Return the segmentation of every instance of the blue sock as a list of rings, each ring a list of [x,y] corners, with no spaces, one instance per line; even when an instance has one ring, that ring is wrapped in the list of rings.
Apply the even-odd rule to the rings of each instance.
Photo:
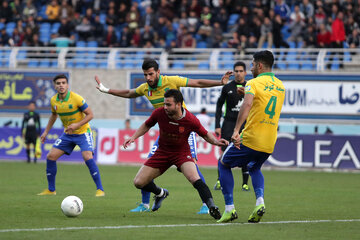
[[[142,189],[141,188],[142,199],[142,203],[145,204],[149,204],[150,202],[150,198],[151,192],[148,192]]]
[[[57,166],[56,161],[54,161],[47,159],[46,171],[48,183],[48,190],[53,191],[55,191],[55,181],[57,170]]]
[[[206,183],[205,179],[201,172],[200,172],[199,168],[197,164],[195,164],[197,169],[197,171],[201,179],[204,183]]]
[[[233,196],[234,182],[233,175],[231,169],[231,168],[225,166],[220,162],[222,161],[218,161],[219,176],[220,184],[221,182],[222,192],[224,196],[225,204],[226,205],[232,205],[233,203]]]
[[[256,170],[249,171],[252,181],[252,183],[256,197],[256,199],[259,197],[264,197],[264,178],[262,173],[260,169],[254,169]]]
[[[93,159],[88,159],[90,160],[85,161],[86,164],[95,183],[98,190],[99,189],[104,190],[102,186],[100,174],[98,167]]]

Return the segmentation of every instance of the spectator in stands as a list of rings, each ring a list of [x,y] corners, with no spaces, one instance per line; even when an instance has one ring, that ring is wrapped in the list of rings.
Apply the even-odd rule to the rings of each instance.
[[[106,23],[107,25],[111,25],[115,27],[116,26],[118,22],[117,15],[115,13],[115,9],[113,8],[109,8],[109,9],[106,16]]]
[[[9,5],[8,1],[2,1],[2,3],[0,9],[0,22],[3,23],[7,23],[13,21],[13,12],[10,6]]]
[[[160,7],[156,10],[158,11],[158,15],[166,18],[171,21],[172,21],[175,16],[173,3],[170,1],[165,0],[161,0],[160,5]]]
[[[252,16],[253,17],[249,10],[249,8],[245,5],[243,5],[241,9],[241,18],[243,18],[248,25],[251,24],[252,20]]]
[[[3,28],[2,30],[1,28],[0,39],[0,46],[9,46],[9,43],[10,37],[7,33],[5,28]]]
[[[72,6],[68,4],[68,1],[66,0],[62,0],[61,3],[59,16],[61,19],[64,18],[72,19],[74,15],[74,10]]]
[[[288,48],[290,47],[288,43],[285,41],[281,32],[281,30],[283,26],[282,20],[280,15],[276,14],[278,15],[275,15],[273,23],[273,40],[275,48],[279,48],[282,47]]]
[[[18,31],[20,33],[24,33],[25,31],[24,26],[23,28],[24,25],[22,20],[20,18],[16,23],[16,27],[15,27]]]
[[[211,37],[213,28],[212,27],[209,20],[205,18],[202,25],[201,24],[197,33],[200,36],[200,40],[206,42],[209,47],[211,46],[212,41]]]
[[[129,12],[128,13],[126,17],[126,21],[130,30],[130,31],[134,31],[135,29],[139,27],[140,19],[140,15],[137,9],[134,5],[132,5]]]
[[[116,14],[117,16],[117,20],[119,25],[124,25],[126,22],[126,16],[128,12],[128,11],[127,7],[125,3],[121,2],[119,6],[119,8]]]
[[[352,34],[348,37],[348,41],[347,42],[349,46],[351,49],[355,49],[360,47],[360,38],[359,29],[353,29]]]
[[[213,27],[210,38],[212,40],[211,45],[212,48],[220,48],[223,40],[223,32],[222,30],[219,22],[214,22]]]
[[[141,35],[140,28],[135,28],[133,32],[132,37],[130,42],[130,46],[135,48],[140,47]]]
[[[212,18],[212,14],[209,7],[208,6],[204,6],[202,10],[201,16],[200,17],[201,21],[204,21],[206,19],[210,21],[211,23]]]
[[[61,23],[59,28],[58,31],[59,36],[66,37],[70,37],[74,29],[74,26],[69,21],[67,17],[62,17],[61,19]]]
[[[117,37],[114,30],[114,26],[110,25],[108,25],[107,28],[107,30],[103,38],[103,42],[102,46],[105,47],[116,47],[117,45]]]
[[[187,32],[183,38],[182,43],[181,41],[181,46],[179,47],[184,48],[195,48],[196,46],[196,40],[192,35],[190,32]]]
[[[303,47],[306,48],[315,48],[317,45],[317,35],[315,29],[313,25],[308,25],[306,29],[303,33],[304,39]]]
[[[195,11],[191,11],[189,12],[188,23],[188,31],[192,33],[196,33],[196,32],[198,28],[199,23],[199,19],[198,16],[197,16]]]
[[[240,40],[239,36],[237,32],[233,32],[232,35],[232,37],[228,40],[227,44],[229,48],[233,48],[237,49],[240,44]]]
[[[296,20],[298,14],[299,14],[301,18],[302,21],[305,21],[305,16],[303,12],[301,10],[300,12],[300,7],[297,5],[295,5],[294,10],[290,15],[290,18],[291,22],[297,21]]]
[[[273,32],[272,34],[273,28],[272,23],[268,17],[265,17],[264,22],[261,26],[261,33],[258,44],[258,48],[262,48],[265,41],[267,41],[268,45],[268,48],[272,48],[273,40]]]
[[[302,33],[305,26],[306,26],[305,22],[301,19],[301,17],[299,13],[297,13],[296,18],[296,20],[292,22],[291,23],[289,27],[290,31],[291,29],[291,34],[289,38],[288,37],[288,41],[292,41],[295,42],[297,47],[298,47],[299,43],[303,41],[303,37]]]
[[[152,45],[154,40],[154,34],[153,30],[152,30],[150,25],[145,25],[142,33],[141,34],[141,38],[140,43],[141,41],[141,46],[144,46],[146,42],[150,42]]]
[[[129,47],[130,45],[131,40],[132,36],[132,35],[128,27],[129,26],[125,26],[122,30],[119,42],[119,46],[122,47]]]
[[[331,41],[331,34],[327,29],[324,23],[319,26],[319,31],[317,35],[317,47],[320,48],[326,48],[330,47]]]
[[[22,13],[22,18],[24,21],[28,19],[29,16],[31,16],[35,18],[37,17],[37,10],[35,6],[33,5],[31,0],[27,0],[29,1],[26,1],[26,5],[23,10]]]
[[[84,17],[88,19],[89,23],[92,24],[94,23],[94,15],[93,10],[92,8],[88,8],[87,7],[86,12]],[[114,15],[116,19],[115,13],[114,11]],[[116,22],[117,24],[117,21]]]
[[[306,19],[311,18],[314,16],[314,5],[308,0],[303,0],[301,4],[300,5],[300,10],[303,14],[304,13]]]
[[[246,23],[245,19],[241,17],[240,19],[239,17],[238,23],[236,26],[235,24],[236,30],[239,36],[243,35],[248,36],[249,36],[250,29],[249,24]],[[230,31],[232,31],[231,29]]]
[[[256,16],[253,19],[252,26],[250,30],[250,36],[252,36],[256,38],[255,40],[256,42],[256,46],[259,38],[260,38],[261,34],[261,29],[262,21],[258,18],[260,17]]]
[[[33,35],[34,33],[31,28],[32,27],[28,26],[25,29],[24,37],[24,41],[25,45],[30,46],[32,46]]]
[[[326,19],[326,15],[324,10],[323,7],[319,7],[316,11],[315,16],[315,22],[317,27],[321,26],[320,25],[325,23]]]
[[[16,21],[20,19],[21,19],[21,15],[23,10],[22,4],[21,4],[20,0],[15,0],[9,4],[11,8],[13,15],[13,20]]]
[[[344,24],[345,26],[345,30],[346,36],[350,36],[353,32],[354,29],[359,29],[359,24],[356,22],[355,21],[353,16],[351,15],[349,16],[348,16],[345,23]]]
[[[343,19],[343,12],[339,11],[335,20],[333,21],[332,26],[331,43],[331,47],[334,48],[343,48],[343,44],[346,38],[345,33],[345,29]],[[339,61],[341,62],[340,64],[340,68],[344,67],[343,66],[342,62],[343,58],[343,53],[339,52],[340,57]],[[330,68],[331,61],[333,60],[333,55],[337,53],[332,52],[330,59],[329,57],[330,64],[328,64],[328,68]]]
[[[187,27],[188,25],[188,17],[187,12],[184,11],[180,13],[180,19],[178,20],[179,26],[180,26]],[[177,28],[179,29],[181,27]]]
[[[18,47],[23,45],[24,35],[24,33],[23,32],[19,32],[18,28],[14,28],[12,35],[9,41],[10,46],[18,46]]]
[[[31,45],[29,46],[39,47],[43,47],[44,45],[44,43],[43,42],[39,40],[39,35],[35,33],[34,35],[33,33],[33,38],[31,42]],[[35,53],[34,51],[34,55],[36,53],[40,58],[41,54],[41,51],[36,51]]]
[[[289,19],[291,12],[290,8],[289,7],[285,2],[284,0],[276,0],[276,4],[274,8],[274,10],[275,14],[279,14],[281,18],[283,21],[287,21]]]
[[[192,12],[191,11],[195,12],[197,18],[199,18],[201,14],[202,9],[201,5],[200,5],[198,0],[192,0],[191,2],[190,0],[190,5],[188,7],[188,12]]]
[[[102,45],[102,41],[104,33],[104,26],[100,21],[100,16],[98,15],[96,15],[94,19],[94,23],[92,25],[92,30],[94,39],[98,44],[100,46]]]
[[[70,38],[66,37],[62,37],[57,35],[58,34],[51,34],[51,39],[49,45],[50,46],[61,48],[62,47],[71,47],[75,45],[75,39],[74,35],[70,36]]]
[[[46,12],[45,12],[49,21],[52,22],[54,22],[59,21],[60,11],[60,7],[57,2],[56,0],[51,0],[50,4],[48,4],[46,8]]]
[[[144,16],[141,19],[141,25],[142,27],[147,26],[155,26],[156,22],[156,16],[153,12],[153,9],[150,6],[146,7],[146,8]]]
[[[213,17],[214,21],[219,22],[221,27],[224,33],[228,31],[227,27],[228,21],[228,17],[229,19],[228,13],[224,7],[221,7],[219,11],[215,13]]]
[[[79,37],[79,40],[82,41],[87,41],[91,36],[92,38],[92,30],[91,25],[89,21],[85,16],[82,20],[81,24],[76,26],[75,29]]]

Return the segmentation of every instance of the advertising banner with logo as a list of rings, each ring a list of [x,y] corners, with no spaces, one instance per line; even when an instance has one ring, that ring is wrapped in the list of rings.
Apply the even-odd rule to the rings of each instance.
[[[24,140],[21,135],[21,128],[4,127],[0,127],[0,160],[15,160],[26,161],[27,157],[26,154],[26,150]],[[48,153],[57,139],[60,137],[63,132],[63,129],[51,129],[44,144],[41,145],[42,153],[40,160],[45,160]],[[79,147],[76,146],[70,156],[65,154],[58,160],[61,161],[83,161],[82,155]],[[92,129],[93,135],[95,151],[94,154],[94,158],[96,161],[97,152],[96,142],[97,136],[97,130]]]
[[[297,135],[285,133],[279,133],[278,138],[273,155],[267,160],[266,165],[280,167],[320,168],[347,169],[360,169],[360,147],[360,136],[345,136],[323,135]],[[138,139],[126,149],[122,149],[122,145],[136,130],[120,130],[114,129],[102,133],[103,129],[99,129],[99,145],[111,141],[111,147],[99,147],[98,152],[98,163],[143,163],[147,158],[149,152],[158,135],[158,130],[151,130],[142,137]],[[206,142],[198,137],[198,164],[201,166],[216,166],[220,155],[220,149]],[[109,153],[111,161],[107,159],[103,152],[107,149],[111,149]],[[116,135],[118,139],[110,140]],[[113,153],[117,153],[116,160],[114,157]]]
[[[35,101],[37,107],[37,111],[42,112],[46,112],[50,111],[50,98],[56,93],[52,81],[55,75],[64,74],[69,76],[69,72],[46,72],[6,71],[0,71],[0,110],[3,112],[23,112],[27,110],[27,107],[30,101]]]
[[[291,117],[304,116],[310,118],[317,118],[325,116],[330,116],[330,118],[345,118],[360,119],[360,75],[295,75],[275,74],[281,80],[282,80],[286,89],[285,99],[282,111],[282,117]],[[206,107],[208,112],[213,115],[216,109],[216,103],[221,91],[221,87],[205,88],[185,88],[181,88],[187,108],[192,112],[196,113],[200,111],[202,107]],[[153,107],[145,97],[130,99],[129,115],[150,115],[153,109]],[[130,74],[130,84],[131,88],[135,88],[144,82],[143,74]],[[185,74],[183,76],[195,79],[201,78],[219,80],[222,75],[218,74],[207,75]],[[246,76],[247,81],[252,78],[251,74]]]

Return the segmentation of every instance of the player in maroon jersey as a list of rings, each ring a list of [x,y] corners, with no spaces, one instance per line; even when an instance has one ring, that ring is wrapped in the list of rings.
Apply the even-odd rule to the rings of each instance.
[[[163,174],[171,165],[176,165],[188,180],[197,190],[202,200],[209,208],[210,215],[218,220],[221,216],[219,209],[214,203],[211,193],[207,185],[201,180],[196,168],[193,158],[191,156],[190,148],[188,142],[188,138],[191,132],[196,132],[208,142],[214,145],[221,146],[228,145],[227,141],[223,139],[218,140],[200,124],[199,120],[191,113],[182,107],[183,97],[180,91],[173,89],[169,89],[164,95],[164,106],[153,111],[151,115],[140,127],[131,138],[124,142],[123,147],[125,148],[147,132],[158,122],[160,135],[159,140],[159,147],[153,156],[148,159],[140,169],[134,180],[134,185],[138,188],[155,194],[155,200],[151,210],[156,212],[160,207],[162,202],[169,194],[168,190],[158,187],[152,180]]]

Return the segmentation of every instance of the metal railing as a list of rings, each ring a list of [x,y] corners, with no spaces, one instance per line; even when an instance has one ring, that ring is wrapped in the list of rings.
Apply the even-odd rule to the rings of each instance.
[[[12,69],[21,68],[57,68],[61,69],[70,68],[84,68],[125,69],[140,69],[143,58],[154,58],[159,61],[162,70],[176,69],[191,70],[215,70],[231,69],[235,61],[243,61],[250,66],[253,54],[260,49],[245,49],[243,52],[235,49],[225,49],[215,48],[211,49],[195,48],[179,48],[168,50],[157,48],[149,48],[145,49],[135,48],[101,48],[79,47],[58,48],[54,47],[0,47],[0,68],[8,68]],[[333,70],[350,69],[358,70],[360,66],[360,49],[327,49],[305,48],[294,48],[292,49],[271,49],[275,56],[275,64],[274,68],[280,70],[287,70],[316,71],[321,72],[329,69]]]

